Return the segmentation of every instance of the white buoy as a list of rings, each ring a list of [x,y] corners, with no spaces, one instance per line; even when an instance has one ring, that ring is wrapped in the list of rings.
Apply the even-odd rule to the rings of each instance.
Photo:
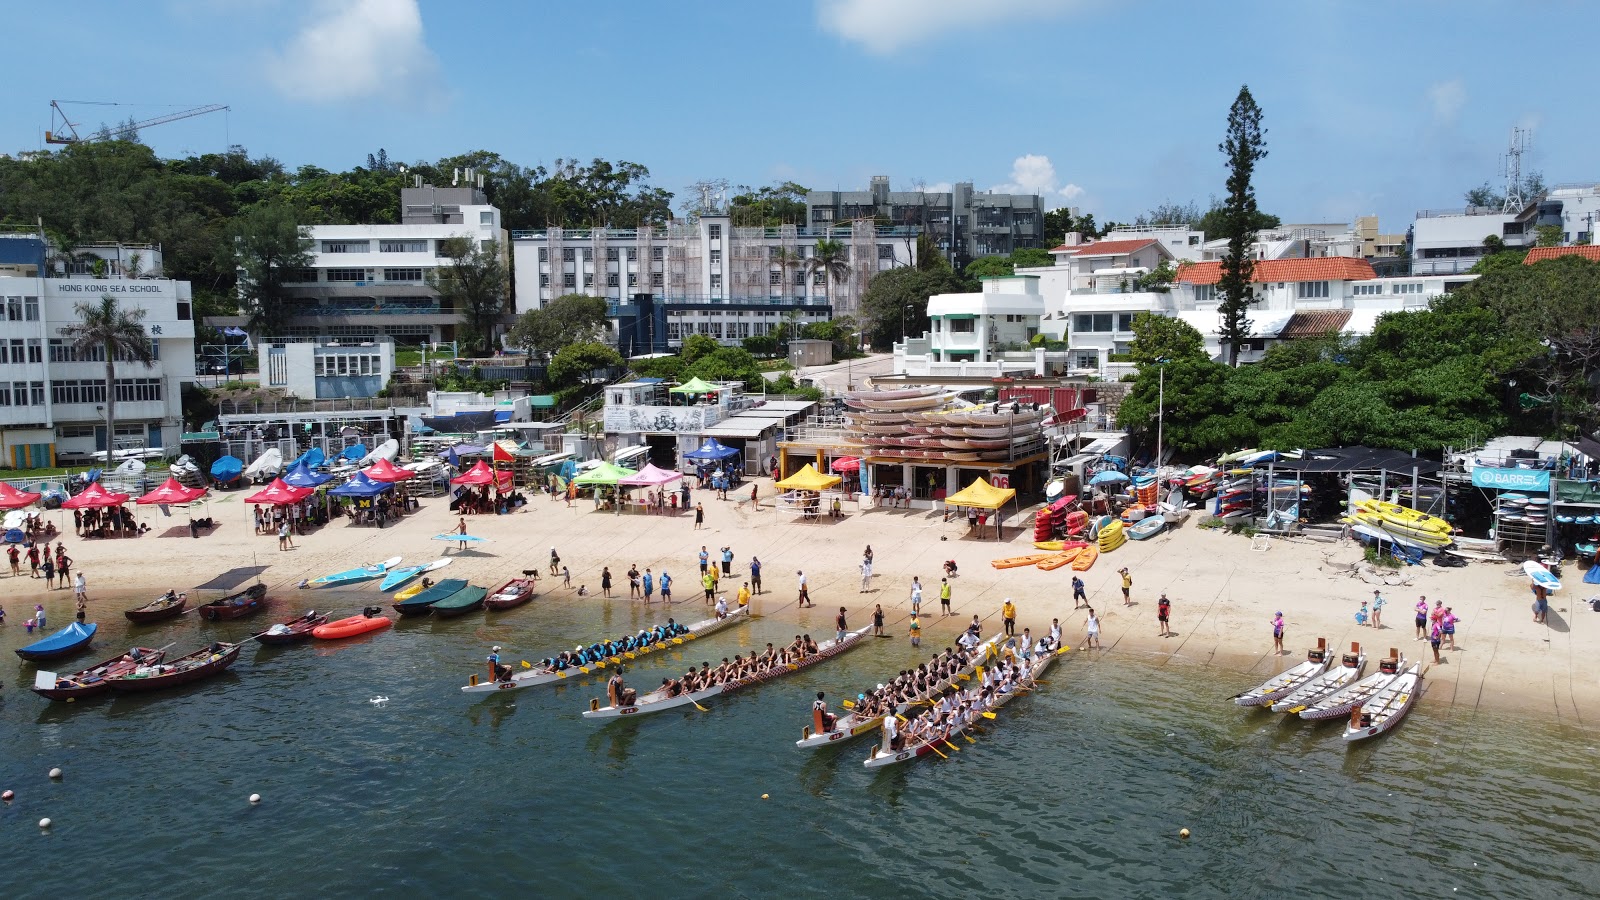
[[[261,795],[257,793],[252,793],[249,798],[249,802],[252,804],[257,804],[261,802]]]
[[[1190,837],[1190,831],[1187,827],[1180,829],[1179,833],[1180,837],[1186,839]]]
[[[55,767],[48,772],[49,778],[58,780],[63,777],[63,772],[61,768]]]
[[[50,818],[46,817],[47,818],[42,818],[39,822],[39,827],[42,829],[47,829],[51,827],[52,822]]]
[[[14,792],[9,789],[0,794],[0,801],[11,802],[14,798]]]
[[[761,799],[765,800],[769,799],[769,795],[765,793],[761,794]]]

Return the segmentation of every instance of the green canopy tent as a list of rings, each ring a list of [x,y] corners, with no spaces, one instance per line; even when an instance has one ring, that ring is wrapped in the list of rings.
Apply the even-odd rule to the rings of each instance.
[[[704,394],[718,391],[722,388],[717,385],[709,383],[698,377],[694,377],[689,381],[669,389],[669,393],[680,394]]]
[[[636,470],[618,466],[609,462],[602,462],[601,464],[583,473],[572,479],[572,483],[582,486],[616,486],[620,480],[636,474]]]

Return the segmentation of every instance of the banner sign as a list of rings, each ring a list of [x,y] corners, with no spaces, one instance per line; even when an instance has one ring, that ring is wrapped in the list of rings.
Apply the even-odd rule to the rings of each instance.
[[[1550,485],[1550,471],[1519,468],[1496,468],[1479,466],[1473,469],[1471,475],[1472,484],[1476,487],[1503,490],[1532,491],[1542,493],[1548,493]]]

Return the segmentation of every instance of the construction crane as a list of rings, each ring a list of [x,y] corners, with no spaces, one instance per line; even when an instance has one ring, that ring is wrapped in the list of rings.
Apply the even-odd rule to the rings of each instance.
[[[62,101],[51,100],[52,118],[51,129],[45,132],[45,141],[49,144],[67,145],[109,138],[103,137],[81,138],[76,129],[76,124],[71,122],[61,105]],[[131,128],[136,131],[149,127],[230,109],[227,105],[213,104],[180,111],[134,123]],[[128,104],[85,101],[63,101],[70,104],[79,103],[90,105],[115,106]],[[114,129],[108,137],[114,138],[119,131]]]

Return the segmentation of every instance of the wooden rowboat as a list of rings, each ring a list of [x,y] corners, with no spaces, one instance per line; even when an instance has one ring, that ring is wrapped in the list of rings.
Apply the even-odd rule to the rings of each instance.
[[[202,618],[212,621],[222,621],[236,619],[252,614],[264,608],[267,588],[264,584],[255,584],[243,591],[221,598],[196,608]]]
[[[186,607],[186,593],[174,593],[170,592],[139,607],[125,611],[125,617],[136,624],[148,624],[182,615]]]
[[[1422,690],[1422,675],[1419,664],[1414,663],[1411,667],[1361,705],[1352,710],[1351,718],[1343,735],[1343,741],[1352,742],[1374,737],[1395,727],[1414,705]]]
[[[207,647],[172,661],[155,666],[142,666],[124,675],[109,680],[111,689],[120,692],[147,692],[183,685],[219,674],[234,663],[241,652],[242,644],[229,644],[217,642]]]
[[[1316,647],[1308,651],[1307,660],[1271,678],[1258,686],[1229,698],[1235,704],[1244,707],[1252,707],[1266,705],[1292,693],[1323,673],[1328,666],[1326,638],[1318,638]]]
[[[132,672],[140,666],[160,664],[165,655],[164,649],[137,648],[70,675],[59,676],[52,672],[37,671],[33,692],[52,700],[75,700],[102,694],[110,690],[110,679]]]
[[[493,611],[502,611],[511,609],[529,602],[536,596],[534,589],[536,582],[530,577],[512,578],[497,589],[485,599],[484,605],[486,609]]]
[[[327,617],[312,610],[296,618],[275,625],[267,631],[254,636],[259,643],[270,645],[283,645],[310,640],[313,636],[313,629],[327,622]]]

